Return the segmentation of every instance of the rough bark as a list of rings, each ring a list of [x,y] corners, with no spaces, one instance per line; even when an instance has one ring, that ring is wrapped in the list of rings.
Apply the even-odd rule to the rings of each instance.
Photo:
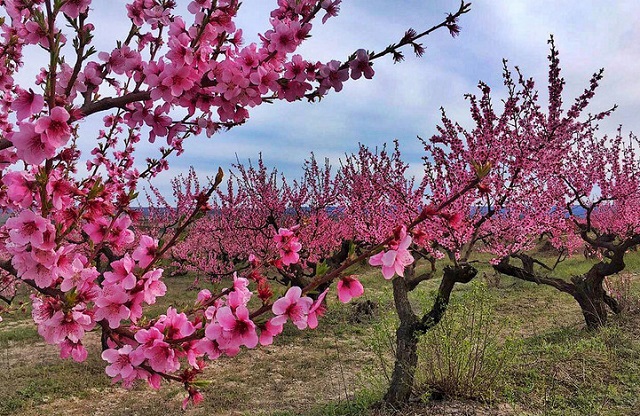
[[[396,331],[396,345],[394,369],[389,387],[383,399],[385,404],[394,408],[400,408],[409,401],[413,390],[415,371],[418,359],[417,354],[418,332],[417,333],[418,319],[411,306],[409,299],[410,290],[407,284],[406,277],[413,275],[414,267],[405,269],[406,278],[398,277],[393,279],[393,292],[395,307],[401,324]]]
[[[621,309],[614,299],[608,296],[603,286],[604,280],[606,277],[624,270],[625,265],[623,260],[624,252],[619,250],[611,254],[609,262],[600,262],[591,267],[589,271],[582,275],[572,277],[571,280],[575,288],[573,296],[580,305],[588,329],[596,329],[606,324],[608,317],[608,307],[615,313],[620,313]]]

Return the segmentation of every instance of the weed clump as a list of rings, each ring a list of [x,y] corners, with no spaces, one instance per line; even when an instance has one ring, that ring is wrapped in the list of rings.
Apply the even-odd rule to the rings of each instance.
[[[437,400],[447,398],[462,398],[490,402],[500,395],[507,381],[506,372],[510,361],[515,355],[516,343],[499,335],[506,326],[506,322],[496,325],[493,304],[485,284],[475,284],[469,292],[464,294],[451,303],[443,320],[421,338],[418,348],[419,357],[416,384],[423,391],[426,398]]]

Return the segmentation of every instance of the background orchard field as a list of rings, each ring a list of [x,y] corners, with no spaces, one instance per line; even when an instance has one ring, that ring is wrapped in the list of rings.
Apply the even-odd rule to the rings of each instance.
[[[181,411],[182,389],[176,382],[157,391],[141,384],[129,393],[119,386],[112,386],[99,357],[99,340],[94,333],[88,344],[91,353],[86,363],[59,360],[57,349],[42,342],[29,318],[29,311],[8,315],[0,332],[0,414],[49,415],[84,414],[107,415],[157,415],[176,414],[199,415],[384,415],[393,413],[369,409],[384,393],[393,362],[395,316],[390,285],[386,284],[377,270],[363,266],[358,270],[367,289],[364,296],[356,302],[343,304],[332,298],[327,315],[317,330],[300,332],[288,324],[273,346],[243,351],[235,359],[219,359],[207,369],[203,378],[213,381],[202,390],[207,393],[201,406]],[[478,282],[459,286],[447,316],[437,328],[421,340],[418,385],[424,395],[403,414],[430,415],[627,415],[640,413],[638,398],[640,391],[640,315],[636,309],[640,288],[636,281],[624,295],[630,302],[628,311],[613,318],[611,325],[596,332],[586,332],[579,308],[572,298],[549,288],[498,275],[485,268]],[[185,306],[193,297],[193,275],[168,278],[169,294],[150,313],[162,312],[170,305]],[[560,264],[558,274],[568,276],[577,270],[587,270],[590,263],[577,257]],[[622,278],[640,274],[640,252],[629,255],[627,271],[611,280],[614,284]],[[417,303],[428,306],[437,287],[436,280],[427,282],[415,297]]]

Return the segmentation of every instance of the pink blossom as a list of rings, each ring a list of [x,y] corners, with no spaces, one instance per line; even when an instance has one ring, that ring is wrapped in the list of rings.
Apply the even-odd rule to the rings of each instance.
[[[107,63],[113,72],[117,74],[122,75],[129,71],[133,70],[141,64],[141,56],[137,51],[130,49],[130,47],[126,45],[122,45],[122,47],[114,49],[111,53],[103,52],[99,53],[99,58]]]
[[[111,265],[112,271],[108,271],[104,273],[105,281],[113,285],[118,285],[127,290],[131,290],[136,286],[137,279],[133,272],[135,265],[134,261],[127,252],[122,259],[112,262]]]
[[[66,338],[75,343],[79,342],[83,337],[85,332],[91,330],[95,325],[90,315],[86,314],[82,306],[78,305],[72,310],[66,313],[60,310],[55,313],[48,322],[48,325],[53,327],[53,337],[47,341],[58,344]]]
[[[165,295],[167,289],[166,285],[161,281],[162,277],[163,269],[154,269],[141,276],[144,283],[143,290],[144,288],[144,301],[150,305],[155,303],[157,297],[160,297]]]
[[[285,68],[284,77],[291,81],[304,82],[308,80],[309,76],[307,70],[309,63],[303,59],[301,55],[297,54],[292,57],[291,61],[285,64]]]
[[[135,338],[137,342],[139,342],[144,349],[148,349],[159,343],[164,343],[164,335],[156,326],[152,326],[148,329],[141,329],[135,334]]]
[[[138,291],[134,291],[131,295],[129,302],[127,304],[130,312],[129,316],[129,320],[134,323],[137,323],[140,318],[142,317],[143,313],[143,305],[145,294]]]
[[[37,263],[45,267],[52,269],[56,266],[56,251],[50,248],[36,248],[32,247],[31,251],[22,251],[17,255],[22,255],[29,256],[33,262]],[[30,261],[25,260],[26,264]],[[45,241],[48,241],[48,238],[45,238]],[[50,233],[45,233],[46,236]],[[58,271],[56,269],[56,274]],[[49,245],[49,243],[46,244]]]
[[[272,320],[273,325],[281,325],[285,323],[290,319],[299,329],[304,329],[308,326],[307,317],[313,301],[310,297],[301,297],[302,291],[300,287],[293,286],[286,292],[285,296],[275,301],[272,307],[272,312],[276,315]]]
[[[441,217],[447,221],[449,226],[454,229],[459,229],[462,224],[462,222],[464,218],[463,214],[459,212],[454,212],[456,213],[443,213],[442,212]]]
[[[274,30],[271,34],[270,38],[269,51],[272,52],[276,52],[284,54],[294,52],[296,49],[298,43],[296,39],[296,33],[300,28],[300,22],[289,22],[291,23],[279,22],[274,28]]]
[[[194,15],[198,12],[203,8],[207,8],[211,7],[211,0],[194,0],[189,3],[188,7],[188,11]]]
[[[158,245],[158,241],[147,235],[143,235],[140,239],[139,245],[133,253],[132,258],[137,261],[141,268],[146,268],[152,262],[155,257],[157,253]]]
[[[34,259],[28,252],[23,255],[13,255],[12,264],[18,271],[19,277],[24,280],[32,280],[39,288],[46,288],[51,286],[55,281],[57,276],[56,275],[53,265],[48,266]]]
[[[148,330],[142,329],[135,334],[135,339],[141,344],[136,352],[140,354],[147,360],[154,371],[165,372],[172,372],[177,370],[181,366],[174,350],[168,343],[164,341],[165,338],[162,332],[156,326],[152,326]]]
[[[214,340],[219,344],[220,348],[230,350],[232,354],[236,352],[240,346],[244,345],[249,348],[254,348],[258,343],[259,338],[257,334],[255,325],[249,317],[249,310],[244,306],[240,306],[236,309],[234,314],[230,307],[225,306],[218,309],[216,315],[216,322],[207,326],[205,330],[205,334],[209,339]]]
[[[52,174],[46,187],[47,191],[51,197],[51,199],[53,206],[56,210],[61,210],[65,207],[70,205],[73,196],[77,193],[77,189],[72,184],[69,180],[58,177],[54,174]]]
[[[240,67],[236,64],[230,61],[224,61],[217,67],[218,75],[216,79],[218,82],[214,89],[217,92],[222,95],[222,97],[235,107],[235,103],[245,89],[249,87],[251,81],[245,77]]]
[[[279,77],[277,72],[272,68],[265,66],[259,66],[256,71],[251,74],[250,79],[253,84],[258,87],[258,91],[262,94],[266,94],[269,90],[276,91],[278,87],[277,81]]]
[[[144,120],[147,125],[151,127],[151,133],[149,136],[149,142],[154,143],[157,136],[163,137],[167,136],[169,132],[169,128],[172,123],[171,117],[167,116],[164,109],[161,107],[156,107],[153,112],[150,112],[145,115]]]
[[[123,215],[116,218],[113,222],[111,230],[110,241],[113,245],[117,248],[123,247],[133,242],[135,238],[133,231],[129,228],[132,223],[131,218],[127,215]]]
[[[98,278],[99,274],[95,267],[86,267],[83,262],[78,256],[72,262],[68,273],[65,273],[59,289],[66,293],[74,288],[79,292],[87,292],[95,285],[94,281]],[[59,265],[56,270],[60,271]]]
[[[192,88],[194,84],[194,78],[197,77],[197,72],[189,65],[184,65],[179,67],[175,66],[169,66],[163,75],[164,77],[161,84],[170,89],[172,96],[177,97],[181,96],[185,90],[188,90]]]
[[[358,49],[356,52],[356,57],[349,64],[351,71],[351,78],[355,80],[359,79],[363,74],[366,79],[371,79],[375,73],[369,61],[369,55],[366,50],[362,49]]]
[[[120,320],[128,319],[130,315],[130,311],[128,307],[124,305],[129,299],[129,296],[122,287],[114,285],[105,285],[102,290],[99,297],[95,300],[96,311],[94,317],[96,321],[107,319],[110,328],[117,328],[120,324]]]
[[[92,0],[68,0],[64,2],[60,10],[71,18],[74,19],[78,17],[80,13],[86,12]]]
[[[148,361],[151,368],[155,371],[168,373],[176,371],[180,368],[180,363],[174,349],[166,342],[156,338],[151,344],[148,343],[139,347],[143,354]],[[138,340],[137,335],[135,340]],[[151,329],[156,329],[152,327]]]
[[[260,336],[259,340],[261,345],[265,346],[273,344],[273,339],[276,335],[280,334],[283,330],[283,324],[277,325],[273,323],[273,319],[267,321],[261,329]]]
[[[166,57],[177,66],[186,65],[192,66],[195,59],[194,52],[190,47],[190,41],[191,39],[187,33],[185,33],[185,23],[181,19],[177,19],[171,24],[170,31],[173,34],[168,43],[170,51],[167,53]]]
[[[9,235],[13,243],[21,245],[25,245],[30,243],[34,246],[39,247],[44,243],[44,232],[51,226],[50,222],[39,215],[30,210],[25,210],[20,212],[18,216],[10,218],[6,221],[5,226],[9,231]]]
[[[338,297],[341,302],[346,303],[352,299],[361,296],[364,292],[364,287],[355,276],[344,276],[338,281],[337,285]]]
[[[310,329],[315,329],[318,325],[318,318],[324,315],[326,311],[326,308],[324,300],[329,290],[329,287],[323,291],[313,303],[310,309],[308,314],[308,318],[307,322]]]
[[[89,87],[95,87],[99,86],[102,82],[102,77],[99,65],[95,62],[89,62],[86,66],[83,73],[84,75],[84,83]]]
[[[39,113],[43,109],[44,103],[44,98],[41,94],[37,94],[31,89],[27,90],[19,89],[17,95],[17,96],[11,105],[11,109],[15,111],[18,120],[23,120]]]
[[[322,19],[323,25],[331,17],[335,17],[339,13],[341,0],[323,0],[321,4],[322,9],[326,12]]]
[[[289,82],[281,85],[279,85],[278,96],[284,99],[289,102],[293,102],[302,98],[308,90],[312,90],[312,85],[306,82],[290,81]],[[329,88],[320,87],[323,93]]]
[[[180,339],[191,335],[195,332],[195,328],[192,322],[191,323],[185,313],[177,313],[177,309],[170,307],[167,311],[166,315],[160,315],[158,321],[155,325],[159,330],[165,334],[166,338],[171,339]]]
[[[182,407],[183,411],[187,409],[189,402],[192,402],[194,406],[196,406],[204,400],[204,396],[199,391],[192,388],[191,388],[189,389],[188,390],[188,395],[182,402]]]
[[[409,235],[405,235],[398,245],[396,249],[392,249],[388,251],[379,253],[373,256],[369,260],[369,264],[373,266],[382,266],[382,273],[385,279],[391,279],[396,273],[400,276],[404,276],[404,268],[413,263],[414,259],[408,250],[412,240]]]
[[[79,362],[84,362],[88,356],[88,352],[81,342],[73,342],[66,338],[60,345],[60,357],[64,359],[71,356],[74,361]]]
[[[231,308],[235,309],[239,306],[246,306],[252,296],[252,292],[248,288],[249,281],[245,278],[239,277],[234,272],[233,290],[228,296],[228,304]]]
[[[143,361],[143,357],[136,356],[136,354],[132,354],[134,348],[130,345],[125,345],[118,349],[108,349],[102,352],[102,359],[111,364],[106,367],[106,373],[111,377],[115,377],[119,375],[121,378],[126,379],[130,377],[134,372],[134,367],[139,366]]]
[[[43,47],[48,48],[49,46],[49,41],[46,29],[36,22],[31,20],[26,22],[22,30],[21,30],[25,43],[30,44],[39,44]]]
[[[218,345],[217,341],[213,341],[207,338],[202,338],[197,341],[197,347],[200,352],[206,354],[211,360],[215,360],[221,356],[223,352]]]
[[[111,222],[107,217],[99,217],[90,222],[87,222],[83,227],[83,231],[87,233],[90,239],[96,244],[102,242],[106,237],[108,232],[108,228]]]
[[[59,106],[54,108],[50,111],[50,115],[39,118],[36,122],[35,127],[35,132],[43,135],[43,141],[46,141],[51,146],[57,148],[66,144],[70,136],[70,128],[68,124],[70,116],[66,109]]]
[[[28,208],[31,204],[33,200],[33,194],[32,190],[35,185],[33,175],[27,172],[21,171],[16,172],[8,172],[3,175],[2,182],[6,187],[6,194],[9,200],[14,204],[22,208]]]
[[[205,315],[206,319],[210,320],[214,320],[218,309],[223,306],[224,306],[224,302],[220,299],[217,299],[214,303],[214,305],[208,307],[205,311]]]
[[[32,310],[31,314],[34,321],[38,325],[42,324],[51,319],[54,314],[60,309],[60,305],[55,303],[53,298],[43,298],[33,295],[31,296],[32,304]]]
[[[319,71],[319,75],[322,80],[321,85],[324,92],[331,88],[334,88],[336,92],[340,92],[343,87],[343,82],[347,81],[349,77],[349,71],[345,68],[341,68],[341,63],[336,60],[332,60],[322,67]]]
[[[203,289],[198,293],[197,297],[197,301],[202,304],[212,298],[212,296],[211,292],[207,289]]]
[[[284,228],[280,228],[274,238],[277,248],[279,249],[283,264],[286,265],[296,264],[299,260],[299,256],[298,252],[301,250],[302,246],[292,230]]]

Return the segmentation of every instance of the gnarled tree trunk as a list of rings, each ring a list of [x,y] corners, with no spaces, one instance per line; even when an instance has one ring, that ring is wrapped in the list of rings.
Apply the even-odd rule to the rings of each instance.
[[[616,300],[609,296],[606,292],[603,286],[604,279],[609,275],[621,271],[624,267],[624,263],[616,267],[611,263],[600,263],[593,266],[588,272],[583,275],[575,276],[571,279],[574,289],[572,295],[580,306],[588,329],[596,329],[606,324],[608,316],[608,309],[611,309],[616,314],[622,311]]]
[[[498,272],[530,282],[551,286],[562,292],[569,294],[576,300],[580,307],[588,329],[597,329],[607,323],[608,312],[610,308],[615,314],[620,313],[621,309],[616,300],[607,294],[603,286],[604,279],[608,276],[622,271],[625,266],[623,259],[624,251],[612,253],[609,262],[600,262],[594,265],[585,274],[574,276],[568,281],[536,273],[533,268],[534,260],[529,256],[519,253],[516,257],[522,261],[522,267],[518,267],[509,263],[509,258],[504,259],[493,268]]]

